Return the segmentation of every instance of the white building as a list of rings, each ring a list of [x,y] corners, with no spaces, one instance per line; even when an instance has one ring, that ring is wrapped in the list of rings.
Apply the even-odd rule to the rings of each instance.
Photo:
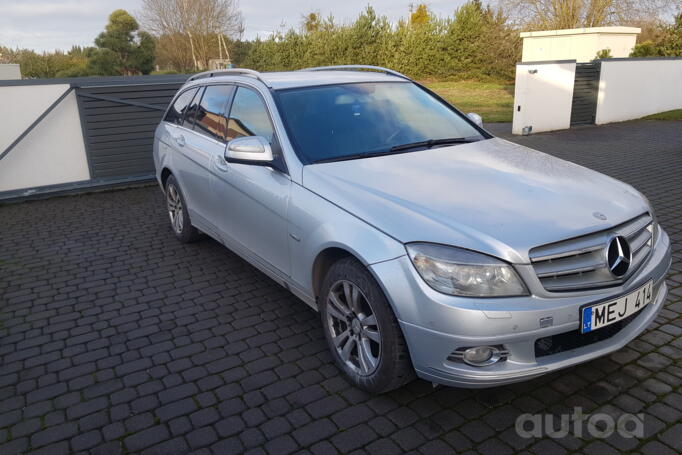
[[[522,62],[554,61],[559,60],[575,60],[579,62],[587,62],[593,60],[599,51],[605,49],[610,49],[611,57],[628,57],[636,42],[637,35],[641,32],[641,28],[613,26],[609,27],[584,28],[544,31],[524,32],[519,35],[523,38],[523,49]]]

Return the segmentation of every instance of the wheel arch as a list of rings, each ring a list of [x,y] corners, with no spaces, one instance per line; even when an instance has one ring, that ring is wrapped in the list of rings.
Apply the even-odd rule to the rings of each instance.
[[[320,251],[313,262],[312,273],[312,284],[315,301],[317,303],[324,279],[331,266],[337,261],[346,257],[353,257],[362,263],[365,263],[348,249],[337,246],[331,246]]]
[[[342,259],[348,257],[352,257],[364,266],[377,283],[384,294],[395,315],[398,316],[398,311],[385,288],[384,284],[376,273],[367,261],[351,248],[343,245],[336,245],[332,246],[328,246],[319,251],[314,260],[311,273],[311,281],[314,301],[316,305],[319,305],[319,298],[323,283],[327,273],[333,264]]]
[[[160,177],[162,188],[165,190],[166,183],[169,177],[173,174],[169,168],[168,167],[164,167],[161,172]]]

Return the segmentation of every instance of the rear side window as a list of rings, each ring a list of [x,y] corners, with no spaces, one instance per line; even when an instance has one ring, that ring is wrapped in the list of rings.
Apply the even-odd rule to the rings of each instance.
[[[200,87],[197,93],[187,107],[185,114],[182,121],[182,126],[189,129],[193,129],[194,121],[202,95],[204,91],[204,87]]]
[[[197,110],[194,129],[216,140],[225,141],[227,130],[227,119],[225,115],[226,104],[234,89],[234,86],[223,85],[207,86]]]
[[[267,109],[262,99],[255,91],[242,87],[238,87],[231,109],[228,125],[227,140],[248,136],[262,136],[272,143],[274,131],[268,115]]]
[[[198,89],[194,88],[186,91],[180,94],[175,101],[169,110],[164,120],[168,122],[180,125],[182,121],[184,114],[188,106],[192,100],[197,90]]]

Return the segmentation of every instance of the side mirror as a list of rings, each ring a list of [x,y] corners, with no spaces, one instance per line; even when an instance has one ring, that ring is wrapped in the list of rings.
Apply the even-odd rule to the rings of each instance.
[[[273,161],[273,156],[272,149],[268,141],[263,136],[249,136],[234,139],[227,144],[225,155],[226,161],[258,164],[268,164]]]
[[[483,122],[482,118],[479,114],[471,112],[467,114],[467,117],[474,122],[477,126],[481,127],[483,126]]]

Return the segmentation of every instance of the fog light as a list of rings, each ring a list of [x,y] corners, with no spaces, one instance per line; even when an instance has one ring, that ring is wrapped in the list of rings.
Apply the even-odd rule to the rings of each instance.
[[[476,365],[485,363],[489,361],[493,358],[494,348],[487,346],[477,347],[470,348],[465,351],[464,350],[463,359],[466,363]]]
[[[477,347],[460,348],[452,352],[452,353],[448,358],[449,361],[460,361],[470,365],[479,367],[484,366],[491,365],[501,360],[506,360],[510,353],[501,346],[479,346]]]

